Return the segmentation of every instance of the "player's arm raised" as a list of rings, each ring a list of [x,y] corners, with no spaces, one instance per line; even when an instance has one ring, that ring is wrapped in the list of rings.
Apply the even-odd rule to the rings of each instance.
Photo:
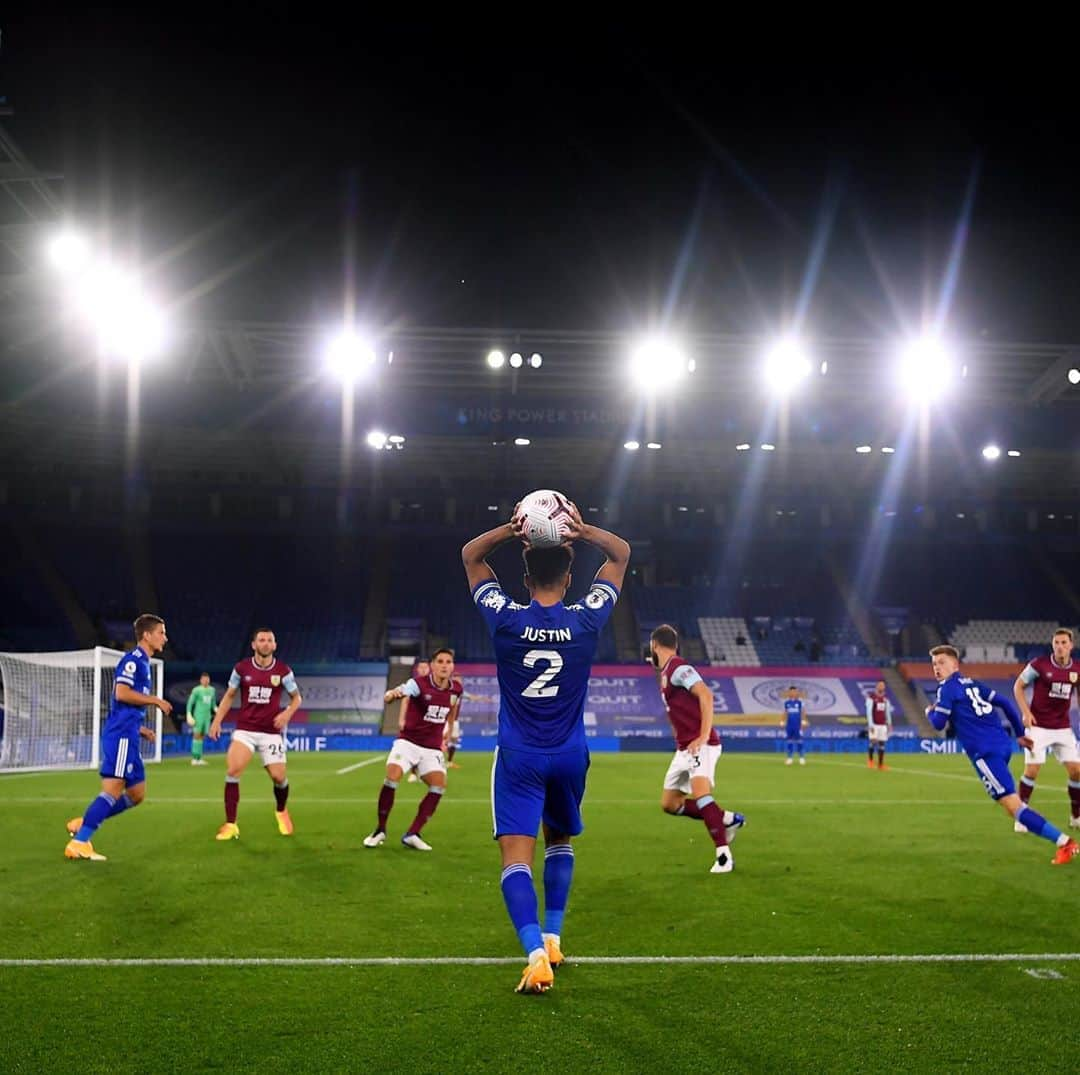
[[[592,545],[600,550],[606,557],[596,576],[597,580],[604,581],[621,590],[631,555],[631,548],[628,542],[612,532],[584,523],[576,506],[571,504],[572,513],[567,536],[568,541],[580,540]]]
[[[133,706],[154,706],[162,711],[166,716],[172,712],[172,705],[166,700],[153,695],[142,694],[124,683],[116,683],[114,690],[114,698],[120,703]]]
[[[523,539],[521,526],[516,507],[511,521],[477,536],[467,543],[462,549],[461,554],[471,592],[481,583],[496,578],[495,572],[486,561],[487,556],[503,545],[512,541]]]
[[[692,755],[697,755],[708,742],[712,731],[714,705],[712,692],[703,681],[698,680],[690,690],[691,695],[696,698],[699,704],[701,713],[701,724],[699,736],[688,744],[686,750]]]
[[[224,693],[222,698],[218,705],[208,733],[209,738],[215,741],[219,738],[223,721],[230,709],[238,688],[229,686]]]

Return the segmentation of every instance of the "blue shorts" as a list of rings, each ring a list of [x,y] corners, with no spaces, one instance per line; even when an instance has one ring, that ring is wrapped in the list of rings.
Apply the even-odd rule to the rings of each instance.
[[[537,836],[541,821],[560,834],[575,836],[583,831],[580,807],[585,790],[586,774],[590,763],[587,749],[562,753],[536,753],[497,747],[494,756],[492,778],[492,807],[495,838],[511,835]]]
[[[797,741],[802,739],[802,732],[801,725],[797,725],[793,727],[789,725],[786,730],[786,739],[790,741]]]
[[[1016,787],[1009,768],[1009,755],[1004,753],[990,753],[979,755],[970,759],[986,790],[992,799],[996,801],[1005,796],[1016,793]]]
[[[114,779],[124,779],[126,788],[145,782],[145,771],[139,748],[140,738],[137,732],[133,735],[103,735],[101,742],[101,764],[99,772],[103,778]]]

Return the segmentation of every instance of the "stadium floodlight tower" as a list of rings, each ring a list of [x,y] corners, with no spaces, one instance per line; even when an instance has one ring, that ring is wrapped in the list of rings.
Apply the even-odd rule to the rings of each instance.
[[[901,386],[912,402],[928,403],[940,398],[950,385],[954,374],[955,356],[949,345],[936,335],[927,335],[905,342],[899,349],[898,378]]]
[[[766,351],[764,362],[764,376],[767,384],[774,393],[785,396],[793,392],[809,377],[812,367],[810,359],[804,346],[797,338],[785,337],[774,342]]]
[[[89,241],[77,231],[67,229],[52,236],[48,242],[46,250],[48,261],[53,268],[63,276],[69,276],[79,273],[85,269],[90,261],[91,251]]]
[[[96,334],[99,352],[106,357],[135,361],[158,355],[164,347],[165,321],[161,309],[145,292],[138,277],[107,264],[92,267],[79,286],[78,307]]]
[[[324,359],[327,370],[338,378],[344,386],[348,387],[364,379],[370,374],[376,363],[376,352],[373,342],[366,334],[350,328],[342,330],[330,339],[325,348]]]
[[[639,389],[652,393],[671,391],[682,381],[692,368],[683,348],[677,341],[666,337],[648,336],[638,341],[631,350],[629,369],[631,378]]]

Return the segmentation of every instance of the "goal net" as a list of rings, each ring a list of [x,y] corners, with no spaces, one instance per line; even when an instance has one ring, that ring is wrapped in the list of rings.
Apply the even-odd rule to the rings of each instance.
[[[113,697],[115,669],[124,652],[98,647],[86,650],[31,653],[0,653],[0,677],[3,693],[0,739],[0,772],[56,768],[97,768],[100,763],[100,739]],[[162,745],[162,713],[155,707],[147,707],[143,723],[156,731],[156,742],[140,739],[140,752],[145,762],[160,762]],[[163,661],[152,659],[155,694],[163,697]]]

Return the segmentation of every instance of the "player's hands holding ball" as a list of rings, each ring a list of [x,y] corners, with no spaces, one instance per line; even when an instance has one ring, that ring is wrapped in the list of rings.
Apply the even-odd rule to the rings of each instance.
[[[552,489],[541,489],[528,494],[515,507],[510,523],[512,534],[529,546],[540,548],[549,548],[569,543],[581,537],[584,529],[579,511],[572,501],[562,493]]]

